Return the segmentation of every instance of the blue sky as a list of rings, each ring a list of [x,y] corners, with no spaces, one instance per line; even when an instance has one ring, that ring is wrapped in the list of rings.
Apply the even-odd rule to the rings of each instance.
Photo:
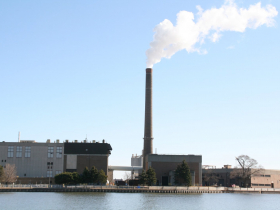
[[[112,145],[113,150],[109,160],[109,165],[130,165],[131,154],[141,154],[143,145],[146,51],[153,40],[153,28],[165,19],[170,20],[175,26],[177,13],[184,10],[197,14],[196,6],[200,5],[204,9],[218,8],[225,4],[223,0],[199,1],[88,1],[0,1],[0,8],[0,111],[0,141],[17,141],[18,130],[22,139],[44,142],[48,139],[73,140],[83,140],[86,136],[90,140],[105,140]],[[153,67],[153,104],[154,146],[160,154],[199,154],[203,156],[203,163],[220,167],[225,164],[236,165],[234,157],[243,154],[249,155],[266,168],[280,169],[279,163],[280,115],[279,50],[280,44],[279,15],[274,17],[275,23],[273,27],[261,26],[255,29],[246,29],[244,33],[225,31],[215,44],[208,39],[200,47],[209,53],[204,54],[182,50],[178,52],[169,59],[164,58]],[[235,0],[236,6],[246,8],[260,1],[251,0]],[[262,6],[272,4],[279,12],[280,2],[276,0],[261,0]]]

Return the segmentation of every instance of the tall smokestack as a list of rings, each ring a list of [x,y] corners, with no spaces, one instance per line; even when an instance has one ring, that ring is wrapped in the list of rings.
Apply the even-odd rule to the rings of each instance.
[[[144,135],[144,141],[143,160],[143,169],[146,170],[148,169],[146,155],[148,154],[152,154],[153,152],[153,141],[152,122],[152,68],[147,68],[146,71],[146,82],[145,101],[145,116]]]

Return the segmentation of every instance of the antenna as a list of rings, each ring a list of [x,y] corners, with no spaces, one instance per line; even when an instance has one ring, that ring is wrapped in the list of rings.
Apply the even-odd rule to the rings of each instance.
[[[20,142],[20,130],[18,133],[18,142]]]

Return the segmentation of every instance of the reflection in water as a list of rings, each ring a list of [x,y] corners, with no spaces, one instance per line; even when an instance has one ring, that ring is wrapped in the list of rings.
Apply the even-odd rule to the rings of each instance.
[[[136,193],[65,193],[43,193],[45,192],[38,193],[28,192],[30,193],[19,192],[17,193],[0,193],[0,201],[1,209],[27,209],[43,209],[57,209],[61,210],[76,209],[138,209],[166,209],[170,210],[174,209],[207,210],[225,209],[226,210],[252,210],[259,209],[257,210],[267,209],[272,210],[280,209],[280,195],[276,194],[271,195],[261,194],[168,194]]]

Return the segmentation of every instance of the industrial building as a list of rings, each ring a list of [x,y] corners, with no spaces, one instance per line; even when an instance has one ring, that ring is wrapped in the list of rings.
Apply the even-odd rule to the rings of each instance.
[[[58,140],[52,143],[49,139],[44,143],[38,143],[33,140],[21,140],[18,142],[0,142],[0,164],[5,168],[6,164],[16,165],[18,179],[18,183],[53,183],[53,177],[57,174],[64,172],[77,172],[81,174],[85,167],[91,168],[93,166],[97,167],[98,170],[102,169],[108,176],[108,158],[112,151],[111,145],[107,143],[106,144],[104,139],[101,143],[93,141],[89,143],[86,139],[80,143],[76,140],[73,142],[66,141],[62,143]]]
[[[143,167],[143,157],[142,155],[132,154],[131,161],[131,166],[137,166],[141,168]],[[131,171],[131,176],[134,180],[135,178],[137,179],[139,178],[139,174],[143,171],[142,170],[138,171],[140,170],[135,170]]]
[[[153,134],[152,111],[152,76],[153,68],[147,68],[146,71],[145,101],[145,114],[144,137],[143,160],[143,169],[147,171],[150,166],[155,170],[157,177],[157,185],[170,185],[174,184],[174,172],[173,172],[182,161],[185,160],[189,166],[191,172],[192,178],[192,185],[202,185],[202,155],[167,155],[153,154]]]
[[[211,186],[213,185],[229,187],[234,186],[244,187],[257,188],[280,188],[280,170],[263,169],[254,174],[253,170],[257,170],[255,169],[249,169],[250,171],[252,170],[252,175],[247,186],[242,181],[242,180],[237,177],[232,176],[231,173],[237,168],[232,168],[231,165],[223,165],[225,166],[221,168],[217,168],[214,166],[209,167],[207,166],[203,166],[202,172],[203,180],[203,186]]]

